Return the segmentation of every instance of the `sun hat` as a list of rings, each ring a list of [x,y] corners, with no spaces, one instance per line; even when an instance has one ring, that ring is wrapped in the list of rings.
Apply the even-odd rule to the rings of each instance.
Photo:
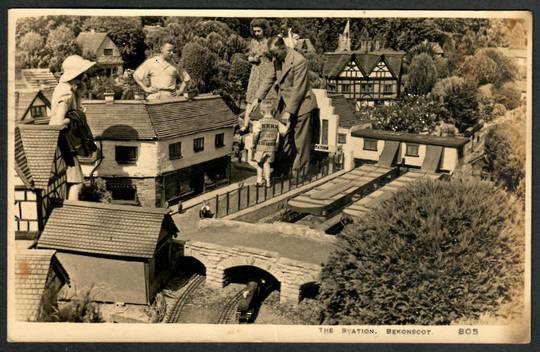
[[[80,75],[96,64],[96,63],[85,59],[78,55],[71,55],[64,60],[62,64],[62,69],[63,73],[59,80],[59,82],[63,83],[68,82]]]

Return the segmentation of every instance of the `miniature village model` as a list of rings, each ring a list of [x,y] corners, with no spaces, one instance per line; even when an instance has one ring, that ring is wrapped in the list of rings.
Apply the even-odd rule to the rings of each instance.
[[[97,150],[78,159],[84,182],[78,200],[71,199],[66,160],[71,156],[64,127],[50,125],[52,93],[59,80],[47,69],[18,69],[14,105],[14,176],[11,180],[16,247],[15,278],[15,314],[17,321],[61,321],[63,314],[85,294],[98,322],[249,324],[318,324],[317,300],[321,291],[321,272],[334,252],[345,228],[360,221],[417,182],[443,183],[459,175],[472,176],[484,158],[485,139],[491,124],[479,120],[460,130],[451,125],[452,131],[443,133],[439,125],[421,130],[394,129],[367,117],[372,109],[392,108],[406,93],[407,52],[386,47],[384,38],[365,26],[355,41],[348,21],[334,51],[319,51],[314,38],[296,38],[289,50],[301,55],[320,55],[323,61],[320,73],[322,84],[309,90],[317,106],[309,167],[301,172],[273,173],[267,183],[256,182],[256,144],[261,142],[253,127],[263,119],[261,109],[252,112],[247,128],[241,129],[244,101],[235,111],[232,98],[217,89],[198,93],[205,83],[197,80],[188,92],[154,100],[138,96],[127,99],[110,90],[95,98],[96,94],[83,96],[80,103]],[[75,44],[96,63],[94,74],[113,80],[126,73],[126,58],[109,33],[86,29],[77,34]],[[427,40],[418,42],[441,61],[446,60],[443,41]],[[159,24],[144,26],[146,36],[156,36],[167,27]],[[283,123],[279,116],[264,116],[270,119]],[[514,56],[522,59],[521,52],[513,51]],[[272,159],[271,172],[278,167]]]

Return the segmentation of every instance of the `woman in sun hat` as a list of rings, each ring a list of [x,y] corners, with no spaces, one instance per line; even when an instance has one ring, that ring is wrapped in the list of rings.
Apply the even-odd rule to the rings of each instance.
[[[62,65],[62,74],[57,85],[54,90],[51,103],[51,117],[48,125],[63,125],[64,129],[63,133],[67,142],[68,146],[63,149],[68,149],[69,156],[65,158],[68,165],[67,174],[67,181],[70,186],[68,199],[78,199],[78,195],[80,191],[83,180],[82,170],[76,155],[89,156],[97,149],[93,141],[92,135],[86,122],[86,118],[81,107],[81,98],[84,87],[83,81],[86,79],[86,72],[96,64],[94,62],[87,60],[78,55],[71,55],[65,59]]]

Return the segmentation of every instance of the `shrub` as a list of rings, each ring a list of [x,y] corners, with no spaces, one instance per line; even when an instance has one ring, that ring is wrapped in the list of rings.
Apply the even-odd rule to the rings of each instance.
[[[476,124],[479,118],[478,111],[478,101],[476,85],[472,82],[456,76],[452,76],[444,79],[436,83],[432,92],[435,98],[439,100],[444,105],[441,114],[446,121],[453,121],[460,132],[464,132],[467,128]]]
[[[495,91],[494,100],[498,103],[504,105],[505,109],[512,110],[518,107],[521,103],[521,93],[514,83],[508,82],[501,87]]]
[[[440,104],[429,96],[406,95],[391,105],[378,107],[368,110],[370,118],[375,120],[374,124],[374,128],[394,131],[404,131],[412,133],[426,132],[430,133],[434,131],[436,125],[440,118],[442,108]]]
[[[484,48],[476,51],[474,55],[467,57],[459,68],[459,71],[461,75],[469,77],[479,85],[491,83],[498,87],[502,86],[505,83],[514,80],[517,75],[517,68],[515,64],[499,50],[491,48]]]
[[[92,182],[88,184],[83,184],[79,195],[79,199],[83,201],[110,203],[112,199],[111,192],[106,189],[105,182],[101,178],[97,178]]]
[[[523,278],[523,231],[516,231],[514,222],[518,207],[514,199],[490,182],[467,179],[452,179],[448,181],[421,181],[407,187],[356,222],[346,226],[337,243],[336,248],[322,272],[320,302],[323,308],[322,324],[448,324],[460,318],[476,319],[484,312],[496,313],[500,304],[511,299],[510,292]]]
[[[81,293],[70,298],[70,301],[60,308],[57,308],[56,295],[52,301],[52,295],[42,302],[42,313],[37,321],[46,322],[67,322],[90,323],[99,323],[104,322],[98,305],[93,300],[93,286],[91,288],[82,293]]]
[[[485,139],[485,163],[484,170],[488,178],[503,185],[507,190],[512,191],[522,190],[521,194],[518,192],[518,196],[523,196],[524,187],[519,186],[524,183],[525,173],[525,139],[522,126],[518,123],[506,123],[494,127],[487,132]]]
[[[428,53],[421,53],[415,56],[414,56],[409,67],[405,87],[408,93],[422,95],[429,93],[435,84],[438,76],[437,69],[433,59]]]

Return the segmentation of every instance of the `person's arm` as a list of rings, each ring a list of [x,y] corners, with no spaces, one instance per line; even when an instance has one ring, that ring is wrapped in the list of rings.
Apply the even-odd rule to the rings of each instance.
[[[180,67],[178,69],[178,78],[179,78],[181,82],[179,87],[176,92],[179,96],[183,94],[185,92],[187,85],[191,80],[191,78],[187,71]]]
[[[253,63],[251,64],[260,63],[260,55],[257,55],[257,54],[254,49],[256,44],[252,41],[251,40],[250,44],[248,56],[248,62]]]
[[[261,101],[265,98],[270,90],[273,86],[276,81],[276,74],[275,69],[273,66],[272,69],[268,71],[267,75],[263,78],[257,91],[255,95],[256,96],[255,100],[251,103],[253,104],[252,111],[256,109]]]
[[[133,73],[133,77],[134,81],[138,84],[143,91],[149,94],[155,93],[157,91],[151,87],[147,86],[144,81],[148,76],[149,74],[146,62],[145,62],[139,66]]]
[[[289,88],[287,90],[289,94],[285,94],[283,95],[285,103],[285,111],[289,116],[297,114],[300,106],[304,98],[308,92],[309,77],[308,76],[307,61],[303,59],[292,67],[294,75],[294,80],[293,85]]]
[[[65,103],[67,102],[62,101],[58,103],[55,115],[51,117],[50,122],[49,120],[49,125],[63,125],[65,129],[68,125],[70,121],[70,119],[65,117],[67,112],[68,112],[68,104]]]

